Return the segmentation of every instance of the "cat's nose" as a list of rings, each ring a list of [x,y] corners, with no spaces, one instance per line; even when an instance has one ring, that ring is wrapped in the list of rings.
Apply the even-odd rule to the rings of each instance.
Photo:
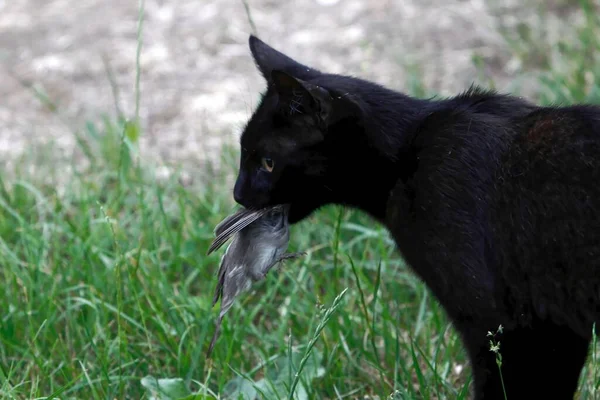
[[[235,202],[245,207],[247,206],[244,203],[244,199],[242,194],[242,190],[241,186],[238,181],[235,185],[234,188],[233,195]]]
[[[234,186],[233,195],[235,202],[246,208],[250,208],[252,205],[250,200],[252,196],[248,196],[245,188],[244,179],[243,175],[238,178]]]
[[[249,182],[246,178],[245,174],[242,172],[238,177],[234,186],[233,193],[233,197],[236,203],[237,203],[245,208],[253,209],[257,209],[265,207],[268,201],[268,197],[266,193],[256,190],[249,185]]]

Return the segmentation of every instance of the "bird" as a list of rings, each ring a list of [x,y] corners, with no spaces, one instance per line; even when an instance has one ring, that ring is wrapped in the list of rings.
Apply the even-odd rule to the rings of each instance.
[[[286,260],[297,258],[306,254],[305,252],[287,253],[290,236],[288,217],[289,205],[278,205],[258,210],[241,209],[237,212],[227,217],[214,228],[215,239],[209,248],[207,255],[215,251],[233,237],[233,239],[222,256],[218,273],[218,281],[213,295],[212,308],[221,298],[220,311],[216,324],[216,328],[207,352],[207,358],[210,358],[220,331],[223,318],[239,295],[249,289],[252,284],[265,278],[268,272],[276,265]]]

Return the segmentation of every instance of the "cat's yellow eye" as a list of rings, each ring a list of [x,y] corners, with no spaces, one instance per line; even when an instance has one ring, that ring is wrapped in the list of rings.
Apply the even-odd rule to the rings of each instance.
[[[274,162],[271,158],[263,157],[261,161],[262,167],[267,171],[271,173],[274,167]]]

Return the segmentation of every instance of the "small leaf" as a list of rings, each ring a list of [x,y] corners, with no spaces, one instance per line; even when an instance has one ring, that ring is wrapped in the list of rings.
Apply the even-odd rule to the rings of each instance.
[[[160,379],[150,376],[145,376],[141,381],[142,386],[146,388],[150,394],[149,400],[173,400],[188,399],[192,393],[186,386],[182,378],[166,378]],[[200,399],[204,397],[197,397]]]
[[[113,269],[115,265],[115,259],[112,258],[102,253],[99,253],[97,254],[100,260],[105,266],[108,269]]]
[[[264,378],[255,382],[242,376],[238,376],[227,383],[223,391],[223,398],[227,400],[254,400],[258,398],[263,399],[284,399],[288,397],[292,383],[291,381],[298,370],[305,352],[296,349],[291,352],[291,357],[282,356],[277,358],[266,367],[264,371]],[[300,374],[301,379],[294,393],[293,400],[309,400],[308,388],[304,385],[310,385],[315,378],[321,377],[325,374],[325,370],[321,365],[323,357],[322,353],[318,349],[313,348]]]
[[[255,400],[257,396],[257,391],[254,387],[253,382],[249,381],[249,380],[239,376],[227,382],[223,391],[224,393],[223,395],[225,399],[238,400]]]
[[[97,141],[101,140],[100,139],[100,135],[97,129],[97,128],[92,122],[88,121],[85,125],[87,133],[94,139]]]
[[[216,400],[216,398],[212,396],[208,395],[200,394],[191,394],[191,395],[177,399],[178,400]]]
[[[140,133],[139,125],[134,121],[126,121],[125,124],[125,135],[130,142],[132,143],[136,143],[139,137]]]

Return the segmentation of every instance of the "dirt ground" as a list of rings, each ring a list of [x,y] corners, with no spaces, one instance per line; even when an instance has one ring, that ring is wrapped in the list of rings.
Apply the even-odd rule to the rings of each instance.
[[[515,67],[506,43],[497,31],[498,17],[518,19],[532,10],[523,8],[519,1],[495,0],[493,4],[482,0],[389,0],[369,1],[347,0],[247,0],[259,35],[263,40],[303,62],[324,70],[358,75],[406,91],[410,65],[419,65],[418,71],[428,88],[444,94],[451,94],[464,89],[479,76],[471,58],[476,51],[485,61],[485,72],[495,80],[499,88],[509,90]],[[119,90],[122,108],[131,116],[134,110],[135,68],[138,2],[133,0],[0,0],[0,160],[6,167],[11,160],[41,143],[54,142],[56,150],[70,156],[75,139],[69,129],[82,127],[86,120],[97,120],[102,113],[114,113],[114,101],[103,57],[108,61]],[[235,141],[254,106],[263,82],[250,56],[246,41],[251,30],[242,0],[146,0],[141,59],[141,115],[144,131],[141,143],[144,157],[158,158],[162,162],[193,166],[210,156],[225,141]],[[62,118],[45,108],[27,85],[42,88],[59,108]]]

